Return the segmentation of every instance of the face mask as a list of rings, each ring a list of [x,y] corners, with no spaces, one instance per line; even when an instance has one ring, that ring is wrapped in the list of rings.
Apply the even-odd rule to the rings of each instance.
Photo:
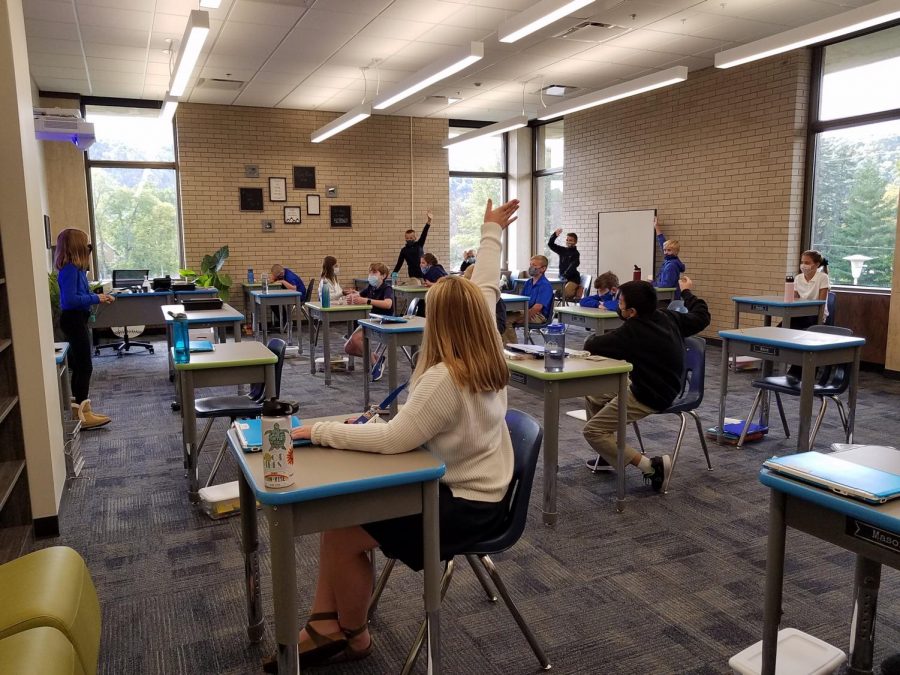
[[[339,266],[335,266],[333,269],[334,274],[336,275],[340,273],[340,268]]]
[[[405,245],[406,246],[408,247],[413,246],[416,244],[415,240],[406,240]]]
[[[574,243],[567,243],[567,247],[570,248],[575,248],[577,244],[573,242]]]
[[[676,254],[665,254],[664,257],[665,260],[672,260],[678,257],[677,256]]]
[[[377,287],[381,282],[380,276],[376,274],[369,274],[367,278],[368,284],[373,287]]]
[[[621,320],[623,321],[627,321],[629,319],[623,313],[622,309],[618,307],[616,309],[616,313]]]
[[[466,257],[466,262],[471,263],[469,264],[474,264],[476,260],[475,256],[471,256],[467,258]]]
[[[813,271],[814,267],[812,265],[808,264],[801,264],[800,266],[800,270],[805,273]]]
[[[420,266],[420,268],[423,274],[428,272],[427,271],[430,269],[430,266],[426,265],[422,265],[424,266]]]
[[[529,266],[528,270],[528,274],[531,278],[532,277],[536,276],[539,272],[538,268],[532,265],[533,266]]]

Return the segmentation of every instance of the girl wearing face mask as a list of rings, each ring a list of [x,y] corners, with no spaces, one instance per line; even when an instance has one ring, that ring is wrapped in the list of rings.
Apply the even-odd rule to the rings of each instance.
[[[828,273],[828,262],[818,250],[806,250],[801,255],[800,268],[801,274],[794,276],[795,298],[807,300],[827,300],[830,285]],[[791,328],[804,330],[818,322],[818,317],[794,317],[791,322]],[[823,313],[823,321],[828,315],[826,306]]]
[[[347,299],[349,303],[354,305],[365,304],[371,305],[372,313],[376,314],[389,315],[393,314],[394,303],[393,288],[384,282],[389,273],[387,267],[382,263],[372,263],[369,268],[368,279],[368,286],[358,293],[351,293]],[[363,357],[363,338],[361,329],[357,328],[352,334],[345,345],[345,354],[359,357]],[[372,354],[372,381],[380,380],[383,371],[384,355],[379,358]]]
[[[344,290],[339,283],[337,277],[340,271],[335,256],[327,256],[323,259],[322,270],[318,290],[318,297],[320,302],[322,301],[323,289],[328,286],[330,300],[333,305],[344,305],[347,301],[345,297],[351,292]]]
[[[423,274],[424,284],[427,288],[431,286],[443,277],[447,276],[447,272],[439,263],[436,257],[431,253],[425,253],[422,257],[420,263],[420,268]]]
[[[463,252],[463,260],[460,266],[460,273],[464,273],[469,267],[475,264],[476,260],[476,255],[475,250],[470,249]]]

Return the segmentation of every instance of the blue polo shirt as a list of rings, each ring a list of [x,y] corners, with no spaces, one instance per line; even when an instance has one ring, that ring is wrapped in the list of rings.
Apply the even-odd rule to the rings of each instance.
[[[552,303],[553,295],[553,289],[551,284],[543,274],[535,284],[530,277],[525,283],[522,294],[529,297],[529,309],[536,304],[542,305],[542,313],[546,317]]]
[[[302,280],[297,274],[288,268],[284,268],[284,274],[283,276],[284,280],[296,287],[296,291],[305,296],[306,291],[304,282]]]

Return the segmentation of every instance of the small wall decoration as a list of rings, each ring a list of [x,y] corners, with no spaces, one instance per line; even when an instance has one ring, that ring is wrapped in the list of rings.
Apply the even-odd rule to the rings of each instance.
[[[330,223],[332,228],[352,228],[351,206],[347,205],[342,205],[340,206],[330,206]]]
[[[315,167],[293,166],[293,180],[295,189],[315,189],[316,185],[315,171]]]
[[[317,194],[309,194],[306,196],[307,206],[307,212],[309,216],[316,215],[321,215],[320,206],[320,196]]]
[[[249,178],[259,178],[259,169],[258,165],[244,165],[244,177]]]
[[[271,232],[275,230],[275,222],[272,220],[261,220],[262,230],[265,232]]]
[[[301,223],[301,208],[298,206],[284,206],[284,224],[297,224]]]
[[[269,177],[269,183],[270,201],[275,202],[283,202],[287,201],[286,190],[286,178],[280,177]]]
[[[326,196],[329,198],[336,198],[338,195],[338,191],[337,186],[326,186]]]
[[[245,211],[264,211],[263,200],[263,188],[243,188],[239,188],[240,194],[240,210]]]

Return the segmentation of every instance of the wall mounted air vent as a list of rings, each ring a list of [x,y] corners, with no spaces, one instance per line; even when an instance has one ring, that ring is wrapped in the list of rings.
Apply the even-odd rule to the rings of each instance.
[[[197,86],[204,89],[211,89],[232,91],[236,91],[242,89],[246,82],[219,78],[199,78]]]

